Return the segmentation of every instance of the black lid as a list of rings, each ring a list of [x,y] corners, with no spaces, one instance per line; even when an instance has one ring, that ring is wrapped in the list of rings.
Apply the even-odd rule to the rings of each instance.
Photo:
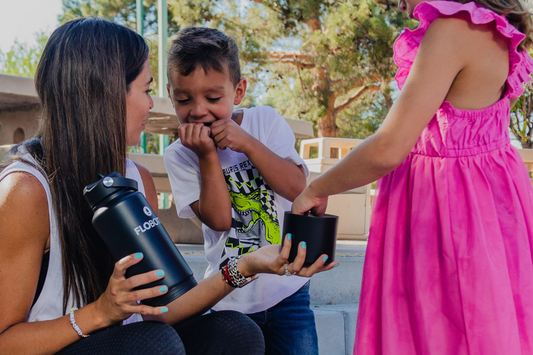
[[[107,197],[121,190],[131,190],[138,191],[138,186],[137,181],[123,177],[120,173],[116,171],[106,176],[99,174],[99,180],[85,187],[82,193],[92,209]]]

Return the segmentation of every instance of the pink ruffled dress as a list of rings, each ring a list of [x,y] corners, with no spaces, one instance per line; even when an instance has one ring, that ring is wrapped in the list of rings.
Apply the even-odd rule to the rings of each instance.
[[[436,17],[459,16],[477,24],[493,24],[496,30],[509,39],[509,72],[503,98],[488,108],[477,110],[461,110],[444,101],[423,132],[407,159],[394,171],[378,182],[379,193],[375,201],[365,263],[354,351],[356,355],[369,354],[401,355],[418,354],[438,355],[443,354],[496,355],[533,354],[533,188],[524,163],[516,149],[511,146],[508,131],[510,116],[510,99],[520,96],[533,68],[533,61],[526,51],[517,51],[517,45],[525,38],[505,18],[473,2],[463,4],[451,1],[433,1],[418,4],[413,15],[421,21],[417,30],[406,30],[395,42],[395,60],[400,68],[396,77],[400,90],[406,80],[425,32]]]

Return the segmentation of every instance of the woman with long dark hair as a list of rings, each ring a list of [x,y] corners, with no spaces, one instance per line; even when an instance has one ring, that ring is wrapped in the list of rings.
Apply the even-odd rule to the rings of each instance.
[[[264,341],[258,327],[244,315],[234,312],[219,312],[197,317],[233,290],[236,283],[220,274],[204,280],[198,286],[165,307],[150,307],[137,301],[167,293],[167,287],[155,287],[136,291],[132,289],[165,277],[162,269],[129,278],[125,277],[126,269],[143,259],[140,253],[125,257],[116,263],[91,224],[92,213],[82,194],[83,188],[94,181],[97,175],[116,171],[135,180],[156,213],[157,201],[154,183],[147,169],[126,159],[126,147],[137,144],[153,102],[149,94],[152,79],[148,59],[149,50],[143,38],[127,28],[101,19],[80,19],[64,24],[51,35],[38,66],[35,83],[43,108],[42,124],[36,137],[17,146],[10,152],[13,162],[3,170],[0,178],[0,353],[71,354],[184,354],[202,353],[215,354],[264,354]],[[285,247],[262,248],[239,259],[233,270],[245,278],[261,272],[284,274],[291,242],[288,238]],[[304,248],[300,247],[300,253],[290,269],[305,277],[332,267],[337,263],[325,267],[321,259],[309,268],[302,268]]]

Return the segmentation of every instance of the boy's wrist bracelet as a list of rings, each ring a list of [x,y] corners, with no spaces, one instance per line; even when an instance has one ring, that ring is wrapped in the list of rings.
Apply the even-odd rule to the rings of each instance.
[[[259,277],[257,274],[247,277],[246,277],[241,274],[237,267],[237,261],[243,256],[241,255],[237,257],[230,257],[228,262],[221,270],[222,276],[225,282],[231,286],[241,288],[252,281]]]
[[[78,308],[74,307],[70,309],[70,322],[73,328],[77,333],[80,337],[85,338],[89,336],[90,335],[83,334],[83,333],[77,324],[76,324],[74,316],[74,311],[78,310]]]

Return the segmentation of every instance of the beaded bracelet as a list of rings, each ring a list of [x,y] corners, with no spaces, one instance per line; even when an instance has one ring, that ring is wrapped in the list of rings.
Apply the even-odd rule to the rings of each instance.
[[[222,275],[225,282],[231,286],[240,288],[259,277],[257,274],[249,277],[244,277],[239,271],[237,267],[237,262],[243,255],[236,257],[230,257],[228,262],[221,270]]]
[[[74,311],[78,310],[78,308],[74,307],[70,309],[70,322],[73,328],[77,333],[80,337],[85,338],[89,336],[84,334],[83,333],[77,324],[76,324],[74,316]]]

